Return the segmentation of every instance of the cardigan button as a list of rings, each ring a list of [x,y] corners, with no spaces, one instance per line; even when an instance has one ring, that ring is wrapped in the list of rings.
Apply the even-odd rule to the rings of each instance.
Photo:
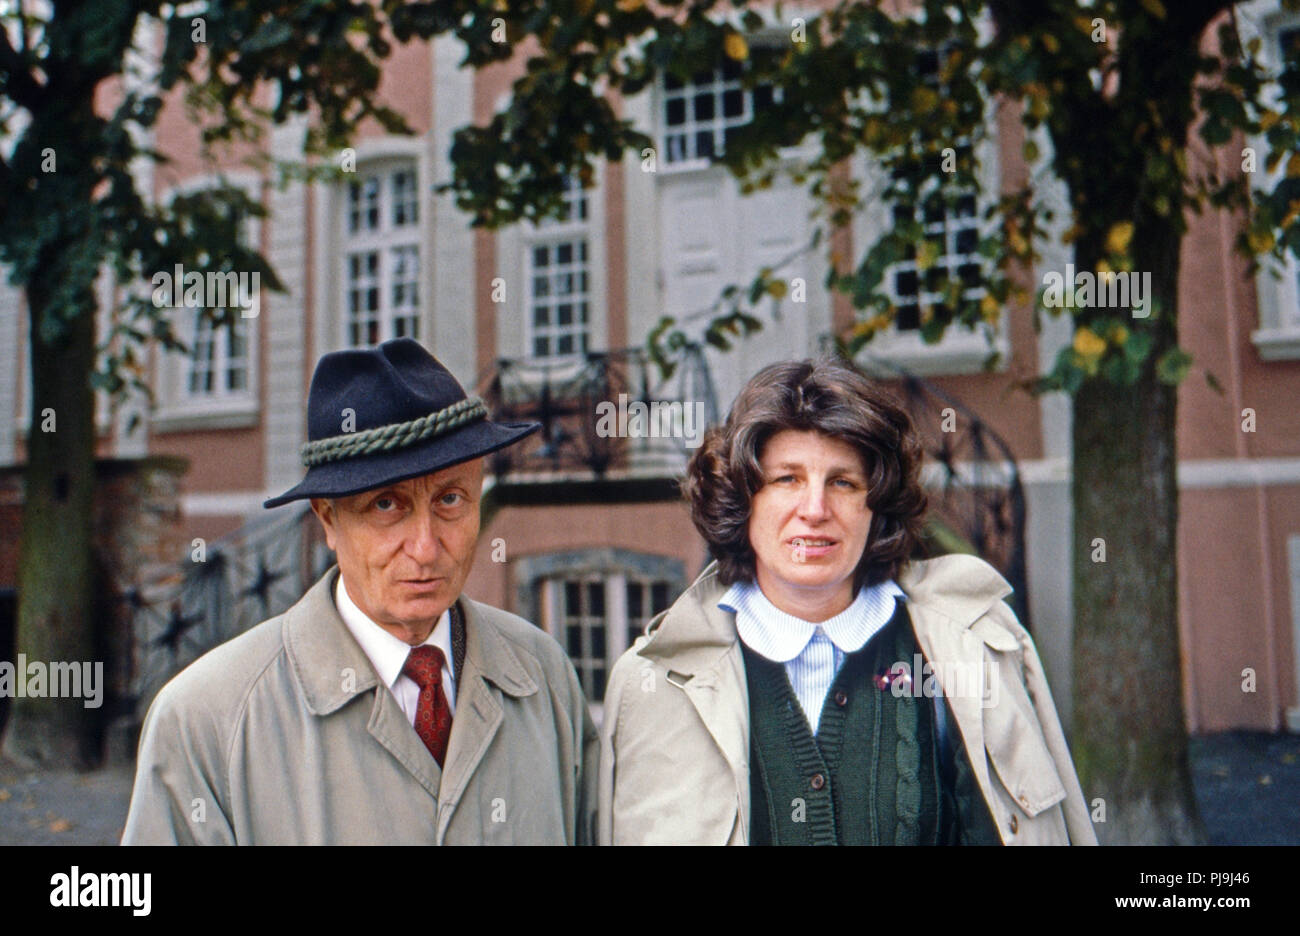
[[[1009,827],[1012,834],[1015,834],[1018,830],[1018,820],[1017,816],[1013,814],[1010,818]]]
[[[834,695],[834,701],[837,706],[842,708],[847,705],[848,697],[846,693],[842,690],[838,690]]]
[[[824,776],[820,773],[814,775],[810,780],[810,785],[813,790],[820,790],[824,788],[826,781]]]

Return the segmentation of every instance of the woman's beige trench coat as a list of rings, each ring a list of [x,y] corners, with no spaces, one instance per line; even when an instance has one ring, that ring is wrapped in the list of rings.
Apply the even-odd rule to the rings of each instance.
[[[444,769],[440,770],[340,617],[332,600],[335,566],[289,610],[206,654],[164,687],[152,705],[142,731],[135,784],[123,844],[200,843],[253,844],[329,843],[334,844],[574,844],[592,840],[598,739],[572,665],[554,639],[519,617],[460,596],[466,627],[466,650]]]
[[[746,843],[749,825],[749,716],[744,666],[733,615],[716,607],[726,588],[717,579],[715,563],[637,640],[612,669],[605,700],[600,776],[599,839],[602,843]],[[908,564],[899,579],[920,648],[946,695],[961,738],[1004,844],[1096,844],[1095,835],[1035,646],[1002,599],[1013,590],[991,566],[974,556],[954,555]]]

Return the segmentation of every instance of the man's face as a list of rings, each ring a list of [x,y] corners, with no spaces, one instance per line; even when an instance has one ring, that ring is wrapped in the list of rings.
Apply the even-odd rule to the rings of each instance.
[[[427,475],[337,499],[311,499],[312,508],[322,523],[329,547],[334,550],[350,598],[370,618],[414,646],[425,640],[439,617],[459,595],[470,572],[479,528],[479,505],[483,479],[482,457]]]
[[[748,534],[755,555],[758,584],[770,601],[791,613],[819,608],[836,614],[851,602],[853,574],[867,544],[872,514],[867,505],[867,475],[861,456],[851,444],[814,431],[782,430],[768,440],[758,458],[765,484],[752,497]]]

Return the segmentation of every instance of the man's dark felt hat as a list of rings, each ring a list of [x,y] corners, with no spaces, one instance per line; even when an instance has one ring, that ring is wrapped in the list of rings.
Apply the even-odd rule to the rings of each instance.
[[[311,383],[308,402],[308,443],[303,446],[304,463],[310,465],[304,479],[293,488],[264,502],[267,509],[295,500],[314,497],[342,497],[437,471],[490,453],[522,439],[541,427],[535,422],[494,422],[441,363],[412,338],[398,338],[372,348],[328,352],[319,361]]]

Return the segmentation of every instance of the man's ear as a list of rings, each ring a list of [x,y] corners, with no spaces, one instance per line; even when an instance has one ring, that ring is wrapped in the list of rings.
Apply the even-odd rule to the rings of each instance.
[[[335,524],[337,515],[335,506],[332,500],[321,498],[310,498],[310,507],[321,523],[326,539],[328,548],[332,551],[336,549],[336,535]]]

